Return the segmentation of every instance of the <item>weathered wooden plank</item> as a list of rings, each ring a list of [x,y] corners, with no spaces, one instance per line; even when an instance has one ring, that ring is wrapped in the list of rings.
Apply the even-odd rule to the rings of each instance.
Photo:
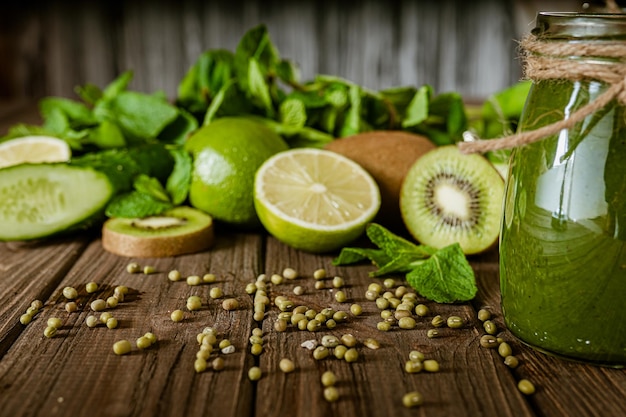
[[[211,414],[230,416],[249,414],[254,390],[245,373],[251,358],[245,351],[251,323],[251,301],[242,289],[259,268],[260,237],[256,235],[225,234],[219,239],[215,248],[209,252],[172,258],[136,260],[142,265],[151,264],[159,271],[152,275],[126,273],[125,267],[130,260],[103,252],[99,239],[95,240],[56,287],[47,302],[47,306],[24,331],[0,361],[0,406],[3,412],[13,416],[40,415],[122,415],[197,416]],[[236,353],[224,356],[226,367],[223,371],[196,374],[193,366],[198,346],[196,336],[206,325],[216,329],[218,339],[229,338],[236,347]],[[92,313],[87,306],[94,298],[110,296],[117,285],[126,285],[130,291],[124,302],[109,312],[119,320],[119,328],[110,330],[103,326],[87,328],[85,318]],[[133,342],[147,331],[155,333],[159,339],[156,345],[142,352],[134,348],[132,353],[121,357],[113,354],[112,345],[116,340],[127,339]],[[184,276],[212,272],[219,278],[215,284],[190,287],[184,282],[172,282],[167,279],[167,271],[177,268]],[[229,312],[222,309],[220,300],[208,300],[209,287],[221,286],[226,296],[236,296],[241,304],[240,310]],[[60,293],[65,286],[73,286],[79,290],[80,312],[68,314],[64,309],[65,300]],[[43,336],[46,320],[54,315],[65,322],[56,337],[48,339]],[[205,304],[200,311],[186,312],[186,299],[193,294],[200,295]],[[169,317],[174,308],[185,310],[185,320],[175,324]],[[101,290],[91,295],[85,294],[85,284],[90,281],[98,282]]]
[[[493,262],[478,262],[474,264],[477,271],[480,291],[476,301],[477,308],[485,306],[495,313],[493,320],[502,331],[499,335],[509,342],[520,361],[519,367],[511,371],[517,380],[525,377],[535,384],[537,391],[529,400],[535,410],[540,410],[540,414],[547,417],[586,416],[584,417],[620,416],[624,414],[623,400],[626,396],[626,371],[583,364],[556,358],[531,349],[516,338],[506,329],[501,312],[497,264]],[[493,351],[494,361],[501,362],[497,352]]]
[[[413,415],[415,411],[402,407],[402,395],[408,391],[417,390],[423,393],[426,399],[422,408],[425,415],[456,416],[534,416],[531,407],[517,390],[515,380],[506,367],[478,343],[481,326],[471,305],[443,305],[420,299],[432,310],[429,316],[418,320],[418,326],[412,330],[395,329],[389,332],[379,332],[375,325],[380,320],[380,311],[373,301],[366,300],[364,295],[369,283],[383,281],[367,277],[372,266],[362,265],[338,268],[331,265],[332,256],[318,256],[306,255],[292,250],[268,238],[265,272],[269,274],[282,271],[284,267],[291,266],[297,268],[303,276],[295,281],[271,287],[272,298],[280,294],[317,310],[328,307],[338,310],[349,310],[349,305],[354,302],[361,304],[365,313],[358,317],[350,316],[348,322],[337,326],[334,330],[324,330],[314,333],[289,328],[284,334],[275,332],[272,326],[278,313],[274,307],[263,327],[269,341],[266,351],[260,357],[260,365],[267,375],[259,382],[255,408],[257,413],[264,416],[293,415],[305,416],[344,415],[376,416],[383,415]],[[339,337],[345,333],[351,333],[361,342],[358,347],[360,359],[352,364],[333,358],[317,361],[312,358],[312,353],[300,347],[300,343],[309,339],[320,341],[324,334],[333,334]],[[319,267],[325,267],[331,279],[335,274],[344,277],[349,302],[340,304],[333,299],[333,289],[315,290],[312,272]],[[418,349],[441,364],[441,372],[434,374],[408,374],[403,370],[409,351]],[[440,328],[440,338],[429,339],[426,334],[433,316],[439,314],[446,318],[451,315],[460,315],[468,324],[462,329]],[[333,404],[324,402],[320,376],[328,368],[336,373],[341,400]],[[281,357],[288,357],[298,364],[299,371],[285,376],[277,369]],[[383,346],[378,350],[370,350],[361,344],[366,338],[376,338]],[[306,294],[300,297],[293,296],[292,289],[295,285],[306,286]],[[399,286],[404,280],[400,275],[396,279]],[[297,395],[298,401],[289,401],[292,395]],[[489,278],[494,279],[492,268]]]
[[[86,246],[87,239],[78,239],[72,240],[66,239],[35,243],[16,242],[0,243],[0,294],[3,294],[3,302],[0,308],[0,359],[5,354],[19,335],[24,331],[24,327],[19,320],[21,315],[25,313],[32,301],[38,299],[42,301],[48,299]]]

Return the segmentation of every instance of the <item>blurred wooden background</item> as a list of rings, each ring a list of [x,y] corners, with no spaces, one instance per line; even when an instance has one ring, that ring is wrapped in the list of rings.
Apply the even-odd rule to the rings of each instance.
[[[480,99],[518,80],[521,73],[515,42],[532,28],[536,13],[541,10],[580,11],[584,2],[568,0],[535,1],[521,0],[342,0],[176,0],[93,0],[85,1],[41,0],[21,0],[0,5],[0,100],[32,100],[48,95],[73,97],[74,86],[88,82],[104,86],[124,70],[133,70],[135,75],[131,88],[145,92],[163,91],[171,98],[175,97],[178,82],[203,50],[217,48],[234,49],[245,31],[260,23],[266,24],[274,43],[283,57],[291,59],[299,64],[303,81],[319,73],[338,75],[375,90],[394,86],[431,84],[437,92],[456,90],[466,97]]]

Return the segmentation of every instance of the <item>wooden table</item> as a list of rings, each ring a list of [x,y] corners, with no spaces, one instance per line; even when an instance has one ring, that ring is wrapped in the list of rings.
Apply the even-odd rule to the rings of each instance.
[[[123,258],[104,251],[97,232],[42,241],[0,243],[0,291],[3,295],[0,310],[0,416],[8,416],[270,416],[469,416],[614,417],[626,415],[626,371],[567,362],[536,352],[521,344],[505,329],[499,306],[498,255],[496,250],[471,259],[479,285],[479,294],[470,304],[442,305],[422,300],[432,311],[427,318],[419,318],[416,329],[381,332],[375,327],[381,316],[374,302],[365,299],[368,284],[383,280],[367,277],[372,265],[332,267],[333,254],[314,255],[296,251],[261,233],[236,232],[218,227],[215,246],[206,252],[172,258],[150,259]],[[363,306],[362,316],[352,316],[332,330],[302,331],[290,326],[284,333],[273,329],[279,310],[272,304],[261,322],[253,320],[253,299],[244,289],[261,274],[281,273],[286,266],[298,270],[300,278],[266,286],[271,299],[281,295],[318,311],[326,307],[347,311],[353,302]],[[225,369],[198,373],[194,369],[198,333],[208,326],[215,328],[219,339],[230,339],[236,352],[224,355]],[[359,360],[351,363],[331,357],[318,361],[301,343],[330,334],[338,336],[349,333],[357,337]],[[496,350],[481,347],[478,340],[485,333],[476,313],[481,307],[491,310],[502,338],[509,342],[521,364],[514,370],[507,367]],[[93,299],[110,296],[119,284],[131,289],[123,302],[109,312],[119,320],[119,328],[87,327],[85,318],[93,313],[88,306]],[[325,268],[330,276],[344,276],[348,302],[337,303],[328,280],[325,289],[315,289],[314,269]],[[440,364],[440,372],[408,374],[403,370],[410,351],[417,349]],[[460,329],[440,328],[439,338],[427,338],[433,315],[462,317],[467,324]],[[184,275],[215,273],[218,282],[194,286],[168,280],[167,273],[175,268]],[[320,377],[328,369],[337,375],[338,402],[325,402]],[[209,299],[209,289],[220,286],[228,297],[237,298],[241,306],[236,311],[224,311],[219,300]],[[79,310],[67,313],[62,290],[69,285],[79,290]],[[29,325],[21,325],[19,318],[36,298],[46,305]],[[424,405],[411,410],[402,406],[402,395],[415,389],[424,395]],[[256,326],[263,330],[263,354],[251,355],[249,337]],[[159,340],[152,347],[139,351],[134,345],[136,338],[152,331]],[[126,338],[134,344],[130,355],[116,356],[111,348],[115,341]],[[156,267],[156,274],[129,274],[125,268],[130,262]],[[58,317],[64,323],[54,338],[43,335],[49,317]],[[525,396],[516,387],[522,377],[531,380],[537,388],[535,395]],[[204,302],[201,310],[190,312],[185,307],[188,296],[198,294]],[[286,375],[277,366],[282,358],[292,358],[297,369]],[[258,382],[248,380],[248,369],[257,364],[264,373]],[[175,308],[185,311],[184,321],[175,323],[169,317]],[[362,344],[368,338],[376,338],[382,347],[374,351]],[[93,280],[101,288],[94,294],[86,294],[85,285]],[[297,284],[305,288],[305,293],[297,297],[292,291]],[[3,132],[15,113],[5,113]],[[394,276],[397,285],[402,284],[402,276]]]

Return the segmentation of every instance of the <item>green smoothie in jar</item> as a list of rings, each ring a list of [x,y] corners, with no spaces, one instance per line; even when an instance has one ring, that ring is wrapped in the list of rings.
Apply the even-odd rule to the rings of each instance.
[[[624,317],[626,292],[626,105],[616,98],[569,128],[536,142],[517,148],[513,151],[507,184],[500,247],[502,308],[507,327],[524,342],[542,351],[566,358],[621,368],[626,364],[626,321]],[[606,82],[581,77],[581,79],[543,79],[533,82],[520,123],[520,131],[534,130],[568,118],[578,109],[592,102],[610,87]],[[539,14],[535,35],[549,42],[583,42],[622,41],[626,50],[626,15],[601,15]],[[591,22],[606,26],[607,38],[595,33],[590,37],[588,26]],[[623,58],[609,58],[605,62],[626,65],[626,52]],[[585,61],[592,58],[571,57]]]

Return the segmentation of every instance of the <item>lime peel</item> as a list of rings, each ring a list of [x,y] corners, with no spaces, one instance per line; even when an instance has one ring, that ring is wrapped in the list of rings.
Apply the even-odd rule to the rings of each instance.
[[[341,247],[359,237],[364,231],[367,224],[374,218],[380,207],[380,192],[374,179],[359,165],[346,157],[330,151],[310,148],[299,148],[278,153],[264,162],[256,173],[254,194],[255,206],[258,216],[268,232],[281,241],[295,248],[311,252],[328,252]]]

